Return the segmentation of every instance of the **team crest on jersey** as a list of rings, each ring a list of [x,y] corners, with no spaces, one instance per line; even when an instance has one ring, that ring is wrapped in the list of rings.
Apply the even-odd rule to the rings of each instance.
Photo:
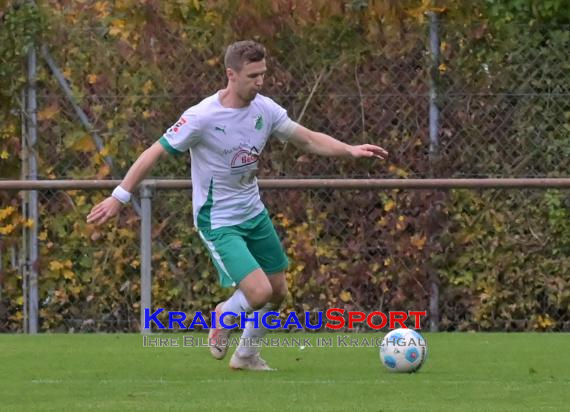
[[[233,157],[231,163],[231,168],[235,170],[246,166],[254,164],[258,161],[259,155],[259,150],[255,146],[250,149],[242,147]]]
[[[264,121],[263,123],[263,118],[261,114],[260,114],[256,116],[254,120],[254,126],[256,130],[261,130],[263,127]]]

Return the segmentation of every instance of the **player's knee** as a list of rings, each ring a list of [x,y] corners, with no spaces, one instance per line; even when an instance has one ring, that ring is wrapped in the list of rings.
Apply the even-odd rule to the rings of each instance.
[[[255,311],[260,309],[271,300],[273,293],[271,286],[267,285],[269,286],[261,287],[257,288],[251,295],[248,300],[250,305]]]
[[[279,305],[284,301],[287,296],[288,292],[287,283],[277,285],[273,285],[273,290],[272,294],[271,301],[276,304]]]

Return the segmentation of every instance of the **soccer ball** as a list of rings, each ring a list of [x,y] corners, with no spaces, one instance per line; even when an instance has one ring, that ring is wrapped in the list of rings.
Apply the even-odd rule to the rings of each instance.
[[[426,339],[417,332],[411,329],[400,328],[389,332],[384,338],[380,347],[380,358],[383,365],[391,372],[403,372],[408,373],[417,372],[421,367],[425,361],[427,356],[427,344]]]

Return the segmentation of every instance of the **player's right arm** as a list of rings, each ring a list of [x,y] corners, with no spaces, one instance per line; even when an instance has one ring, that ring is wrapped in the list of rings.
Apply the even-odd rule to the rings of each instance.
[[[130,200],[131,194],[141,182],[150,172],[154,166],[161,157],[165,157],[169,154],[177,155],[186,152],[189,148],[194,146],[200,141],[201,135],[200,121],[195,108],[191,108],[184,112],[177,122],[171,127],[166,132],[160,139],[149,148],[143,152],[131,167],[122,181],[120,185],[115,188],[112,195],[93,207],[87,218],[87,223],[103,224],[118,213],[122,203],[126,203]]]
[[[103,224],[118,213],[122,203],[127,203],[130,199],[130,195],[141,182],[150,172],[159,159],[167,157],[168,153],[158,141],[142,153],[131,167],[120,184],[115,190],[111,196],[94,206],[87,217],[87,223]]]

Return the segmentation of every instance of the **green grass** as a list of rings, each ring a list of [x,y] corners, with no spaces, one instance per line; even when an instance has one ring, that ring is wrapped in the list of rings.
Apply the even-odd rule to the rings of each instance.
[[[279,371],[270,373],[230,371],[227,360],[217,361],[210,357],[206,348],[143,348],[141,335],[0,335],[0,411],[84,411],[88,410],[145,411],[344,411],[570,411],[570,334],[523,334],[443,333],[426,334],[429,350],[428,359],[420,373],[409,375],[390,374],[379,363],[378,348],[348,348],[335,346],[328,348],[264,348],[264,358]],[[306,335],[271,334],[273,338],[310,337],[314,346],[317,336],[334,337],[330,334]],[[350,334],[358,338],[374,336]]]

